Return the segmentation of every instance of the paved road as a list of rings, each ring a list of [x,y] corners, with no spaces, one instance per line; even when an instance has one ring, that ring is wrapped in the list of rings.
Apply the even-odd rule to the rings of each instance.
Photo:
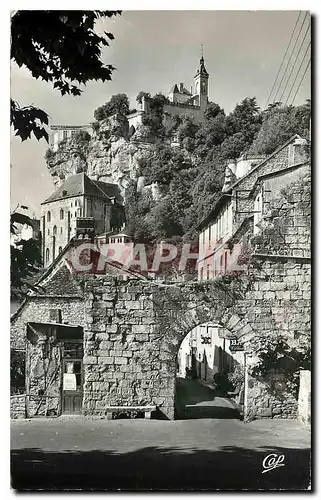
[[[309,483],[309,448],[310,444],[309,431],[295,421],[277,420],[263,420],[245,424],[237,419],[198,419],[167,421],[137,419],[133,420],[115,420],[87,419],[80,417],[62,417],[57,419],[40,419],[12,421],[12,487],[21,490],[31,489],[58,490],[140,490],[205,490],[209,489],[238,490],[248,489],[253,490],[264,489],[306,490]],[[271,453],[284,455],[284,466],[262,474],[264,458]]]
[[[235,409],[235,404],[232,403],[230,399],[224,397],[210,388],[206,387],[196,380],[178,378],[177,381],[176,404],[177,412],[177,418],[182,419],[207,418],[240,418],[239,411]]]

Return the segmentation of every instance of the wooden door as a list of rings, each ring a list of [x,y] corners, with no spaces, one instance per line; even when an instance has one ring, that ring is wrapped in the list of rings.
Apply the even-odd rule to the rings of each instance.
[[[82,350],[82,345],[78,343],[65,342],[64,345],[63,370],[62,402],[62,412],[65,414],[81,414],[82,408],[83,386],[83,373]]]

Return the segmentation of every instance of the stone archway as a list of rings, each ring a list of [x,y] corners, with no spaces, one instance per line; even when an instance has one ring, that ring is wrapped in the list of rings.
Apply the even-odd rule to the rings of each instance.
[[[186,336],[195,328],[206,322],[210,322],[218,324],[221,328],[225,330],[224,338],[234,338],[236,337],[244,342],[245,346],[249,347],[249,343],[254,334],[252,327],[242,318],[229,309],[225,309],[221,315],[215,314],[215,310],[208,310],[201,305],[194,309],[186,311],[176,319],[167,335],[163,337],[160,347],[160,357],[162,361],[163,368],[162,373],[162,386],[167,389],[166,396],[163,401],[158,402],[161,408],[162,413],[169,419],[174,419],[175,415],[176,372],[177,358],[180,345]]]
[[[164,284],[134,279],[104,278],[89,279],[86,284],[86,322],[84,336],[84,365],[85,377],[83,409],[85,414],[104,414],[108,406],[132,406],[155,405],[167,419],[174,419],[176,368],[176,358],[181,341],[193,328],[207,321],[219,323],[234,335],[249,338],[253,333],[251,326],[236,311],[236,297],[219,286],[210,287],[208,290],[196,283],[190,284]],[[243,279],[242,283],[243,289],[246,284]]]

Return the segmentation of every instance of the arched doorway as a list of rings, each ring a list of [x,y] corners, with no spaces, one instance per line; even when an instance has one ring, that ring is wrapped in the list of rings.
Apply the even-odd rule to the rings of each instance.
[[[195,305],[176,317],[164,335],[160,346],[162,363],[161,382],[161,386],[166,388],[165,397],[161,407],[161,411],[167,418],[172,419],[177,418],[176,403],[176,396],[178,365],[178,356],[180,347],[184,339],[193,329],[209,323],[213,325],[217,325],[220,329],[219,334],[225,341],[225,352],[230,351],[230,345],[234,342],[240,343],[244,346],[244,351],[238,351],[239,364],[244,365],[245,355],[250,347],[251,338],[253,338],[254,333],[251,326],[242,316],[238,316],[230,307],[222,307],[223,304],[218,301],[210,308],[205,305]],[[211,376],[211,371],[207,368],[206,374],[204,364],[202,369],[196,362],[196,372],[198,377]],[[222,359],[226,361],[230,356],[220,356],[218,348],[212,355],[217,357],[219,362],[222,364]],[[246,418],[246,399],[245,397],[244,418]],[[241,376],[245,379],[245,369]],[[244,381],[244,386],[246,389],[246,384]],[[245,391],[242,389],[241,394]]]
[[[241,418],[243,410],[239,395],[244,386],[244,370],[243,355],[230,349],[230,341],[227,337],[231,333],[218,324],[204,323],[192,329],[185,337],[178,348],[177,359],[177,367],[175,391],[175,419],[221,418]],[[235,374],[241,375],[241,379],[235,381]]]

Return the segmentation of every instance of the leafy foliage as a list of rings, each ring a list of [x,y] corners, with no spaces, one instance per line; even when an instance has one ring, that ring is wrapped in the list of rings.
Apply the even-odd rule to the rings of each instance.
[[[261,346],[258,356],[260,361],[252,368],[251,374],[255,377],[261,377],[268,380],[275,373],[280,373],[283,375],[286,389],[296,397],[298,396],[299,386],[299,374],[300,370],[311,370],[311,347],[309,342],[296,349],[290,346],[286,340],[278,338],[266,339],[265,344]]]
[[[171,123],[164,124],[163,108],[167,101],[160,93],[153,97],[149,98],[150,110],[144,118],[144,123],[160,141],[156,143],[154,152],[140,160],[140,175],[145,176],[145,185],[157,183],[161,194],[161,200],[148,199],[148,210],[146,206],[146,194],[136,194],[135,209],[128,200],[126,215],[129,224],[136,236],[143,233],[152,240],[159,238],[178,236],[192,240],[197,237],[197,226],[211,211],[221,194],[226,163],[230,159],[236,159],[241,155],[248,152],[267,155],[273,145],[273,151],[295,133],[307,135],[309,116],[309,104],[291,109],[290,125],[285,132],[275,125],[275,116],[288,116],[288,110],[279,103],[269,107],[267,111],[261,112],[254,98],[247,98],[241,101],[228,116],[217,103],[209,103],[205,113],[205,120],[200,125],[187,116],[177,116],[172,118]],[[171,147],[168,142],[174,135],[179,142],[180,148]],[[268,145],[258,146],[263,137],[268,137]],[[142,92],[137,96],[141,99],[146,92]],[[136,208],[140,216],[134,216]],[[140,203],[144,208],[141,212]]]
[[[41,250],[40,249],[39,241],[32,238],[28,240],[21,239],[17,244],[11,246],[11,296],[15,299],[20,299],[25,295],[29,288],[28,281],[36,276],[42,266]],[[10,230],[12,235],[18,234],[18,229],[17,224],[26,224],[32,227],[33,223],[29,216],[20,212],[15,211],[11,214],[10,221]],[[22,209],[26,209],[29,207],[21,206]]]
[[[276,149],[283,144],[295,134],[299,134],[302,137],[308,139],[309,135],[309,126],[311,111],[310,99],[305,104],[297,107],[289,106],[282,106],[282,102],[271,105],[263,114],[263,122],[259,132],[250,149],[250,153],[270,154]]]
[[[148,100],[148,109],[143,116],[142,124],[149,127],[152,135],[159,138],[163,138],[165,134],[165,128],[163,124],[163,119],[164,105],[169,102],[168,98],[163,95],[162,93],[158,93]]]
[[[10,358],[10,377],[11,395],[23,393],[25,390],[25,351],[19,351],[11,349]]]
[[[136,98],[136,100],[139,104],[143,104],[142,103],[143,96],[144,97],[148,99],[152,98],[150,93],[143,92],[145,91],[140,91]]]
[[[100,59],[102,47],[109,46],[109,41],[114,39],[113,34],[106,32],[102,35],[98,35],[94,29],[96,20],[102,17],[111,18],[121,14],[121,11],[63,11],[59,10],[53,11],[45,10],[39,11],[21,10],[12,15],[11,28],[11,59],[15,61],[19,67],[25,66],[35,79],[41,79],[52,84],[54,88],[59,90],[61,95],[70,94],[78,97],[82,92],[79,85],[95,80],[106,81],[111,80],[112,73],[115,68],[111,65],[104,65]],[[48,117],[45,112],[32,106],[20,108],[18,104],[11,101],[11,122],[17,135],[24,141],[33,133],[38,140],[45,138],[48,142],[48,134],[42,125],[48,125]]]
[[[20,136],[21,140],[23,141],[31,138],[32,133],[37,140],[44,138],[48,143],[48,133],[42,125],[48,125],[48,115],[42,110],[33,106],[31,106],[20,108],[17,102],[11,100],[11,125],[12,125],[16,135]]]
[[[128,98],[126,94],[117,94],[112,96],[110,100],[102,106],[98,108],[94,111],[94,116],[95,120],[100,121],[104,120],[115,114],[119,114],[124,116],[128,115],[130,111],[129,106],[129,102]]]

